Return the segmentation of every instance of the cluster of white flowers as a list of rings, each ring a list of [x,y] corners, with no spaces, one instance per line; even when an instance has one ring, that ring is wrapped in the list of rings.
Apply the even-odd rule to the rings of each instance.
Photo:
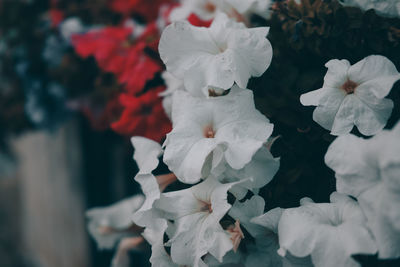
[[[145,200],[133,199],[130,206],[125,202],[118,211],[108,210],[99,215],[93,210],[88,214],[93,220],[91,228],[94,233],[107,231],[121,235],[121,231],[114,230],[134,226],[144,228],[143,236],[152,246],[151,263],[155,266],[242,266],[289,266],[360,266],[351,256],[357,254],[375,254],[384,259],[400,257],[400,124],[392,131],[381,131],[386,124],[393,108],[393,102],[386,97],[400,76],[393,64],[384,56],[370,56],[351,66],[347,60],[331,60],[325,65],[328,69],[322,88],[302,95],[300,101],[305,105],[315,105],[314,120],[335,135],[340,135],[330,146],[325,158],[326,164],[336,172],[337,191],[331,194],[331,203],[314,203],[310,198],[302,198],[300,207],[287,209],[275,208],[264,214],[265,200],[258,195],[258,190],[271,181],[279,168],[279,159],[272,156],[267,145],[273,131],[273,124],[255,108],[252,90],[245,89],[250,78],[262,75],[271,63],[273,49],[267,38],[269,27],[249,28],[232,15],[232,9],[243,15],[256,6],[269,6],[269,1],[254,0],[244,1],[225,0],[201,1],[188,0],[171,14],[175,21],[164,29],[158,49],[167,69],[163,76],[168,88],[163,94],[165,108],[173,123],[173,129],[167,136],[163,146],[142,137],[133,137],[131,141],[135,149],[134,158],[139,168],[135,179],[141,186]],[[209,28],[193,26],[183,19],[193,12],[203,19],[214,19]],[[159,176],[151,174],[157,167],[161,156],[172,173]],[[367,140],[348,134],[355,124],[364,135],[378,135]],[[177,181],[187,185],[183,190],[164,192],[166,186]],[[252,240],[247,243],[245,252],[239,248],[241,241],[248,237]],[[106,244],[115,243],[114,238]],[[126,221],[126,214],[132,219]]]
[[[186,189],[164,193],[158,189],[156,179],[147,172],[146,180],[135,178],[140,183],[149,203],[133,214],[133,221],[145,228],[144,236],[152,245],[153,254],[150,260],[154,266],[212,266],[214,262],[222,262],[230,252],[239,255],[238,248],[241,240],[245,237],[242,228],[252,224],[240,201],[250,191],[257,195],[258,190],[272,180],[279,167],[279,160],[272,156],[266,145],[273,131],[273,126],[266,117],[256,110],[252,91],[245,89],[250,77],[257,77],[264,73],[272,60],[272,47],[266,38],[269,27],[249,28],[222,12],[222,1],[210,1],[216,8],[210,28],[196,27],[183,20],[175,21],[165,29],[161,37],[159,48],[160,55],[168,71],[163,75],[168,86],[164,103],[173,123],[173,130],[168,134],[162,150],[160,145],[156,151],[163,151],[163,159],[178,181],[189,185],[196,184]],[[136,156],[147,141],[141,138],[141,142],[134,142],[136,157],[141,173],[140,162],[154,161]],[[174,16],[198,4],[188,0],[178,9],[173,12]],[[237,204],[233,206],[227,202],[228,191],[236,198]],[[231,222],[223,226],[220,221],[230,213]],[[243,255],[234,259],[242,262],[251,261],[250,257]],[[260,215],[264,209],[263,199],[259,197],[261,208],[256,215]],[[254,245],[254,253],[260,253],[260,249]],[[170,247],[170,253],[166,253],[165,246]],[[149,157],[148,149],[143,155]]]

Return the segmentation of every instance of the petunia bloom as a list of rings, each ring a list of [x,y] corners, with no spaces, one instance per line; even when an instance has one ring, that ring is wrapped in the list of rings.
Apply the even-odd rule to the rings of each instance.
[[[221,184],[213,177],[209,177],[199,184],[187,189],[165,193],[161,195],[160,199],[155,201],[154,206],[158,209],[163,212],[165,218],[174,222],[175,230],[167,244],[171,245],[171,257],[174,262],[180,265],[186,265],[196,267],[204,265],[201,257],[209,253],[220,261],[227,252],[233,249],[233,243],[230,238],[230,234],[224,231],[219,222],[227,212],[231,206],[227,201],[227,192],[234,183],[226,184]]]
[[[120,239],[127,236],[138,235],[139,231],[130,231],[134,224],[131,219],[131,214],[140,208],[144,200],[143,195],[138,195],[123,200],[105,208],[92,208],[85,213],[89,220],[88,225],[88,229],[91,236],[95,239],[97,244],[100,249],[112,249]]]
[[[339,137],[331,144],[325,157],[326,164],[335,171],[337,190],[357,198],[363,211],[368,219],[367,223],[373,234],[376,240],[379,251],[379,258],[400,258],[400,212],[399,208],[400,204],[400,159],[399,155],[400,147],[400,122],[396,127],[391,131],[383,131],[372,138],[367,140],[349,134]]]
[[[284,210],[280,219],[278,227],[278,232],[280,248],[279,253],[284,257],[288,251],[296,257],[302,258],[311,255],[311,260],[316,267],[334,267],[338,266],[349,267],[353,267],[361,266],[350,256],[356,254],[375,254],[377,250],[375,242],[366,225],[366,219],[362,211],[357,202],[344,195],[334,192],[331,196],[331,203],[315,203],[310,199],[304,198],[300,201],[301,206],[297,208],[292,208]]]
[[[90,234],[95,240],[99,249],[113,249],[118,243],[112,262],[112,267],[124,267],[129,266],[129,251],[136,249],[140,249],[144,242],[143,237],[139,235],[142,231],[142,228],[133,223],[130,216],[143,204],[144,199],[143,195],[136,195],[116,203],[108,207],[102,208],[94,208],[87,211],[86,215],[88,218],[88,229]]]
[[[144,136],[157,141],[161,141],[165,136],[166,133],[170,131],[171,127],[169,120],[163,109],[161,102],[161,99],[158,95],[165,87],[156,87],[138,97],[136,97],[126,94],[120,94],[119,100],[124,109],[119,119],[111,124],[111,128],[118,133],[129,136],[136,135]]]
[[[174,94],[172,115],[173,129],[167,136],[165,143],[164,161],[179,180],[185,183],[196,183],[202,178],[207,177],[214,167],[218,166],[223,159],[229,166],[235,169],[241,169],[250,162],[254,155],[269,138],[273,130],[273,126],[266,117],[261,114],[254,106],[253,93],[249,90],[234,86],[228,95],[206,99],[194,97],[184,91],[178,91]]]
[[[400,79],[400,75],[393,63],[385,57],[377,55],[373,55],[367,57],[355,64],[351,66],[347,60],[331,60],[324,65],[329,69],[324,78],[323,88],[301,95],[300,100],[303,105],[317,106],[313,114],[313,119],[324,128],[330,130],[332,135],[341,135],[350,132],[355,125],[362,134],[367,135],[373,135],[380,131],[386,124],[391,114],[393,107],[393,101],[386,98],[395,82]]]
[[[211,24],[210,28],[196,27],[191,25],[185,21],[180,21],[174,22],[163,31],[160,41],[159,50],[161,58],[165,64],[168,71],[184,82],[184,86],[191,94],[199,96],[204,95],[209,96],[209,89],[218,89],[229,90],[235,82],[240,88],[246,88],[248,81],[250,77],[257,77],[263,74],[270,64],[272,57],[272,48],[270,42],[266,39],[269,29],[268,27],[262,27],[247,29],[245,25],[231,20],[223,13],[219,13]]]
[[[88,225],[88,229],[90,234],[94,239],[100,249],[117,249],[113,257],[112,262],[112,267],[125,267],[129,266],[129,251],[141,249],[145,239],[140,234],[143,230],[142,228],[132,222],[131,217],[132,213],[139,209],[144,200],[143,195],[137,195],[118,202],[108,207],[102,208],[94,208],[87,211],[86,214],[89,220]]]

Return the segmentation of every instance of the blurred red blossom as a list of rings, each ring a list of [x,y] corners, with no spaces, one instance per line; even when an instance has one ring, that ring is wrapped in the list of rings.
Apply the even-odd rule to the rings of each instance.
[[[171,124],[162,106],[162,100],[159,96],[159,93],[165,90],[165,86],[158,86],[160,87],[153,88],[145,93],[137,97],[124,93],[119,95],[119,102],[124,108],[124,109],[119,120],[112,123],[111,128],[118,133],[129,136],[133,136],[137,135],[146,137],[154,140],[160,142],[171,129]]]
[[[73,36],[73,43],[75,47],[75,51],[82,57],[94,56],[100,68],[105,71],[115,74],[120,84],[124,84],[126,91],[133,95],[141,92],[147,82],[153,78],[157,72],[161,72],[163,68],[160,61],[152,58],[146,53],[146,48],[154,49],[158,46],[159,36],[159,32],[154,24],[150,24],[136,40],[132,40],[132,29],[123,27],[107,27],[101,30]]]

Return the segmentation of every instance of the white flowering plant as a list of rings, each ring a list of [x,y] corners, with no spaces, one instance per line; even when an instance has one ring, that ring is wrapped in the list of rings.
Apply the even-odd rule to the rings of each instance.
[[[285,37],[285,28],[294,16],[303,16],[295,24],[291,38],[318,38],[321,28],[311,28],[311,13],[329,28],[333,11],[350,9],[335,1],[303,1],[234,0],[185,0],[170,12],[169,24],[162,31],[158,51],[166,69],[162,75],[167,88],[161,95],[166,113],[171,120],[172,128],[161,144],[140,136],[132,137],[134,157],[139,170],[134,179],[140,186],[143,193],[141,204],[107,213],[108,217],[125,227],[126,217],[118,214],[125,211],[131,224],[142,230],[143,242],[150,243],[152,254],[149,260],[152,266],[243,266],[247,267],[258,266],[337,266],[352,267],[363,266],[358,255],[366,255],[379,262],[384,260],[396,263],[400,257],[400,145],[397,82],[400,78],[397,68],[399,61],[391,62],[390,53],[366,53],[349,58],[329,57],[334,50],[303,63],[306,70],[291,64],[324,52],[318,50],[314,54]],[[101,230],[114,228],[114,221],[97,216],[95,211],[89,211],[90,226],[97,240]],[[208,27],[196,26],[190,22],[191,14],[211,23]],[[169,168],[166,174],[156,176],[152,173],[162,164]]]

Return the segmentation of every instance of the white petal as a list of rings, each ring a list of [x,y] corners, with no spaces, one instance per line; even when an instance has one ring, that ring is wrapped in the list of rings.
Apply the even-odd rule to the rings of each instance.
[[[347,81],[348,77],[348,72],[350,65],[349,61],[345,60],[340,60],[335,59],[328,61],[325,65],[325,67],[329,68],[324,78],[324,87],[339,88]]]
[[[151,262],[153,266],[170,267],[178,267],[178,265],[172,262],[171,258],[165,250],[164,245],[163,237],[165,232],[167,228],[167,224],[166,220],[160,219],[157,224],[155,228],[146,228],[142,234],[145,239],[151,244],[152,250],[152,254],[150,258],[150,262]]]
[[[164,71],[161,75],[167,87],[167,90],[159,94],[161,96],[166,96],[171,95],[177,90],[184,90],[183,83],[183,81],[177,78],[169,72],[168,71]]]
[[[95,239],[97,244],[100,249],[110,249],[115,245],[117,241],[126,236],[132,235],[132,233],[122,231],[126,230],[133,225],[131,218],[132,213],[136,211],[142,204],[145,198],[141,195],[136,195],[136,196],[126,199],[104,208],[93,208],[87,211],[86,215],[89,221],[88,224],[88,229],[91,236]],[[102,229],[103,227],[110,228],[110,232],[103,233]]]
[[[322,88],[325,90],[324,94],[320,97],[318,106],[313,113],[313,120],[319,124],[326,129],[331,130],[334,126],[334,125],[338,111],[346,98],[345,99],[346,95],[340,90],[336,88]],[[351,122],[351,128],[353,125]]]
[[[232,71],[236,63],[234,62],[233,55],[233,51],[227,50],[225,52],[214,54],[203,55],[196,60],[196,64],[194,64],[185,72],[184,83],[185,88],[194,96],[208,95],[208,89],[213,87],[226,90],[232,87],[235,80]]]
[[[137,136],[131,138],[131,142],[135,150],[133,157],[137,164],[139,168],[139,173],[144,174],[148,174],[152,172],[157,167],[159,162],[158,158],[162,153],[162,149],[160,145],[156,142],[152,140],[143,137]]]
[[[301,95],[300,97],[300,101],[302,105],[307,106],[318,106],[322,97],[327,90],[326,88],[320,88],[322,89],[315,90]]]
[[[354,122],[360,132],[365,135],[369,136],[374,135],[384,128],[391,114],[393,107],[393,101],[389,99],[383,99],[373,105],[368,104],[361,100],[363,99],[356,98],[353,109],[355,121]]]
[[[388,200],[393,202],[393,199],[387,198],[388,191],[382,183],[380,185],[373,187],[359,196],[359,201],[363,211],[368,219],[367,223],[375,238],[379,252],[378,254],[379,258],[384,259],[396,258],[400,257],[400,234],[399,229],[396,229],[390,220],[390,217],[385,216],[386,209],[392,210],[393,207],[399,215],[398,208],[399,202],[395,203],[387,202]]]
[[[283,209],[279,208],[274,208],[266,213],[257,217],[251,219],[251,223],[252,222],[261,226],[265,227],[266,229],[271,231],[275,233],[278,233],[278,226],[280,219],[282,215]]]
[[[205,165],[209,155],[219,144],[213,138],[203,138],[199,139],[195,137],[191,137],[184,134],[180,134],[176,127],[171,133],[167,135],[166,147],[164,157],[164,161],[175,174],[180,181],[191,184],[198,182],[203,176],[203,166]]]
[[[154,203],[154,207],[164,212],[163,214],[165,218],[173,220],[188,215],[201,211],[202,206],[198,199],[194,196],[192,191],[189,187],[189,189],[182,190],[165,193],[162,194],[159,200]]]
[[[367,57],[350,67],[349,72],[349,79],[355,82],[360,85],[356,90],[368,90],[372,92],[377,98],[384,98],[390,91],[394,83],[400,78],[400,74],[397,70],[395,66],[390,60],[383,56],[376,55],[372,55]]]
[[[159,186],[155,177],[151,174],[142,174],[138,173],[135,177],[135,179],[141,186],[141,188],[146,197],[146,198],[143,204],[131,217],[132,221],[139,225],[143,227],[154,227],[154,224],[157,224],[156,219],[159,218],[159,214],[153,209],[153,204],[155,200],[159,199],[160,193]]]
[[[266,39],[269,29],[268,27],[261,27],[257,28],[236,31],[229,37],[228,50],[233,50],[233,53],[235,81],[240,87],[245,88],[250,77],[259,77],[264,73],[271,63],[273,51],[270,42]]]
[[[342,198],[334,195],[333,198],[340,201],[330,204],[318,204],[308,203],[304,206],[297,208],[284,210],[279,225],[279,242],[282,249],[287,250],[296,257],[304,257],[311,254],[312,260],[316,267],[323,266],[329,267],[340,266],[360,266],[351,257],[352,254],[372,254],[376,253],[376,248],[373,239],[365,225],[365,219],[357,203],[349,198]]]
[[[334,135],[340,135],[345,134],[350,132],[354,126],[355,118],[355,114],[354,109],[355,107],[358,103],[358,99],[352,95],[347,95],[342,102],[339,108],[336,113],[333,124],[331,128],[331,134]]]
[[[272,154],[269,151],[265,146],[262,146],[256,153],[250,162],[244,166],[244,168],[238,170],[234,169],[228,165],[224,162],[219,163],[225,165],[226,165],[224,170],[219,179],[227,182],[231,182],[251,178],[249,181],[239,184],[233,187],[230,191],[237,199],[242,199],[246,194],[248,190],[252,191],[254,193],[259,189],[263,187],[271,181],[278,170],[280,165],[279,158],[273,158]]]
[[[260,216],[264,211],[265,202],[262,197],[258,196],[254,196],[250,199],[242,203],[236,200],[232,207],[229,211],[228,215],[239,221],[242,226],[254,237],[261,234],[265,233],[264,228],[249,221],[254,217]]]
[[[166,65],[168,71],[175,75],[178,78],[183,79],[185,73],[193,64],[197,64],[196,61],[201,57],[219,53],[219,49],[211,38],[206,28],[197,27],[191,26],[187,21],[176,21],[165,28],[160,38],[159,49],[160,56]]]
[[[373,163],[369,161],[364,157],[365,153],[364,147],[368,145],[366,141],[353,135],[348,134],[339,137],[331,144],[325,156],[325,163],[335,171],[337,192],[345,193],[356,197],[365,190],[375,185],[379,180],[379,174]]]

